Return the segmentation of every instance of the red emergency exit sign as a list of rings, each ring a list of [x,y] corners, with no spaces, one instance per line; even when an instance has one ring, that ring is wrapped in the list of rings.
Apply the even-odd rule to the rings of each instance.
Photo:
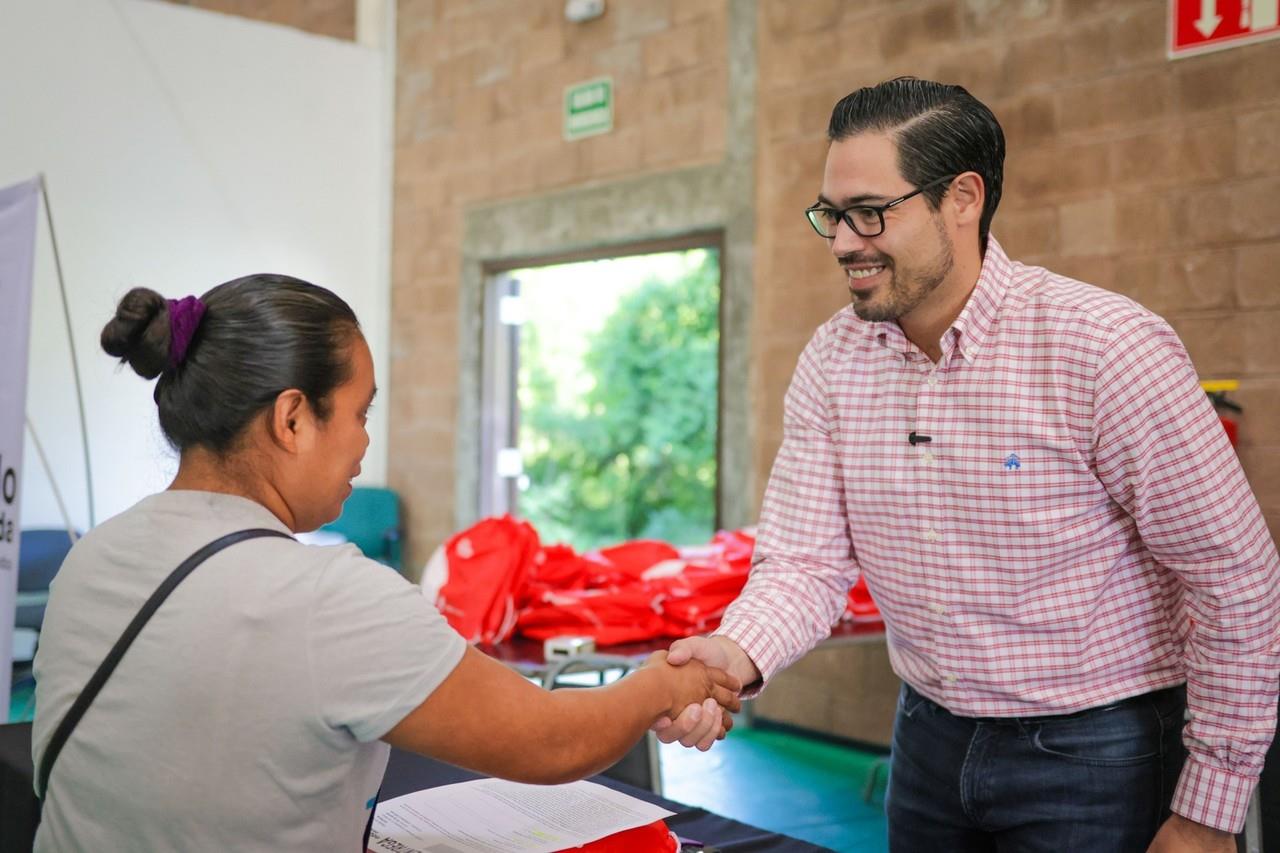
[[[1266,39],[1280,37],[1280,0],[1170,0],[1169,33],[1169,57],[1175,58],[1228,48]]]

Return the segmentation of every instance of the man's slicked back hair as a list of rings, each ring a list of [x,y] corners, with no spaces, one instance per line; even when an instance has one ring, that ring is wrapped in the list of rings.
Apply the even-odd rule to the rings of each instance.
[[[911,77],[900,77],[852,92],[835,105],[828,128],[828,141],[836,142],[864,132],[889,133],[897,143],[898,164],[902,177],[916,188],[946,176],[973,170],[982,177],[986,190],[979,226],[980,249],[985,257],[991,221],[1001,199],[1005,142],[1002,128],[990,109],[960,86],[939,83]],[[941,185],[923,191],[931,208],[937,210],[948,186]]]

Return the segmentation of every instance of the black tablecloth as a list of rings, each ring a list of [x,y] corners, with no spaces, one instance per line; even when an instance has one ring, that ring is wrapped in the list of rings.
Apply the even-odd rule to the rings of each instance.
[[[39,816],[33,793],[34,770],[31,755],[31,722],[0,725],[0,853],[30,853]]]

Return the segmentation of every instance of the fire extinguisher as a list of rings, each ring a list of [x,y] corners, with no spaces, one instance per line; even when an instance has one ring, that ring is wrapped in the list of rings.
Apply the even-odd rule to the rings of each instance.
[[[1239,389],[1239,380],[1205,380],[1200,383],[1213,403],[1233,448],[1238,446],[1238,418],[1243,412],[1243,408],[1237,403],[1227,397],[1227,393]]]

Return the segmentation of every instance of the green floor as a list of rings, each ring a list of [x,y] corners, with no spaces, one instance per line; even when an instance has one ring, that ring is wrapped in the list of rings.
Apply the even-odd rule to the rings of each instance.
[[[879,853],[888,849],[883,803],[886,771],[879,767],[868,804],[863,795],[875,763],[884,756],[857,750],[835,743],[764,728],[736,728],[727,738],[705,753],[667,745],[661,747],[664,793],[668,798],[840,851]]]
[[[34,714],[34,683],[27,681],[12,687],[11,691],[8,721],[13,722],[30,721]]]

